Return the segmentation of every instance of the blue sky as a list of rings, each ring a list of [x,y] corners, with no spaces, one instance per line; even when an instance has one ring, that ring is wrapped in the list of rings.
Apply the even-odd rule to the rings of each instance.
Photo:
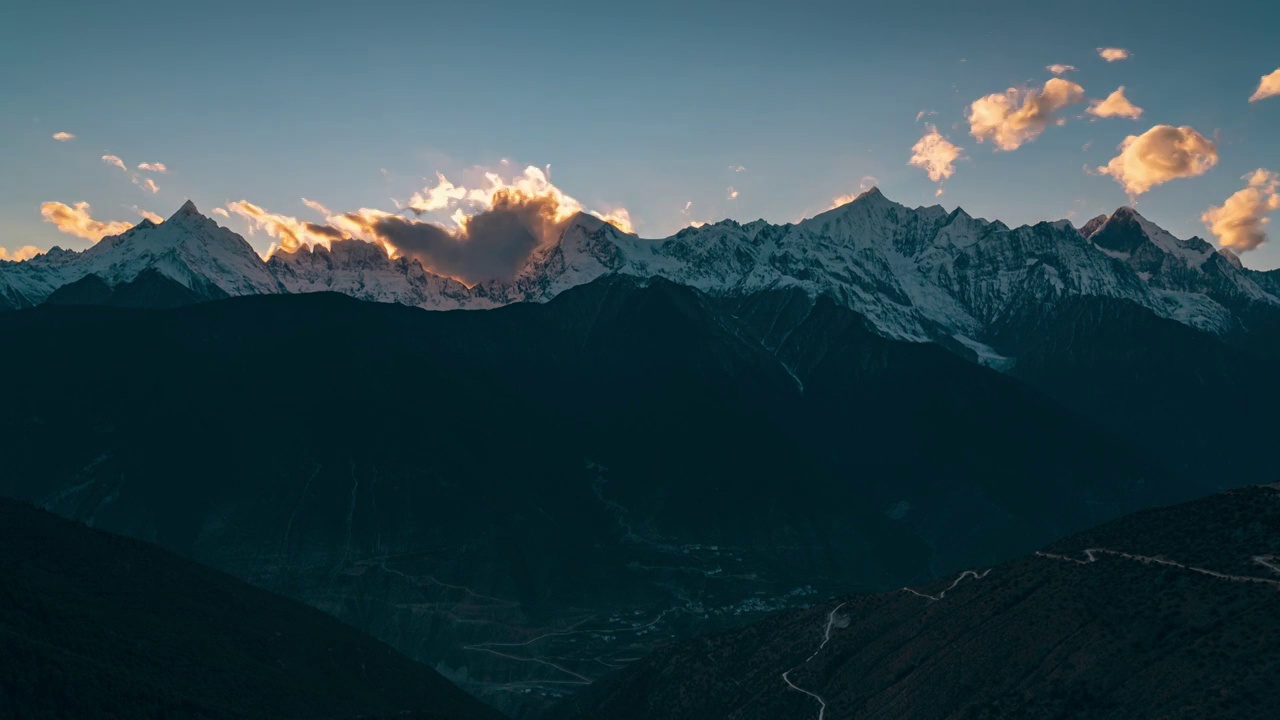
[[[1259,2],[1007,2],[639,3],[217,3],[38,3],[9,0],[0,23],[0,246],[87,247],[91,242],[61,232],[40,218],[41,203],[88,201],[97,219],[136,222],[135,206],[167,216],[188,196],[204,210],[243,198],[278,213],[319,220],[301,201],[304,196],[338,210],[366,207],[393,210],[390,198],[405,199],[441,171],[453,178],[474,166],[551,165],[553,182],[591,208],[627,207],[642,236],[666,236],[693,218],[791,221],[824,209],[871,175],[889,198],[911,205],[939,203],[1012,224],[1069,217],[1077,222],[1127,203],[1125,190],[1113,178],[1084,172],[1113,158],[1121,141],[1159,124],[1188,125],[1217,142],[1218,164],[1206,173],[1157,185],[1137,200],[1138,211],[1180,236],[1208,235],[1199,215],[1245,186],[1242,176],[1258,167],[1280,170],[1280,97],[1248,103],[1262,76],[1280,67],[1280,4]],[[1104,98],[1120,85],[1145,114],[1139,119],[1088,119],[1081,104],[1015,151],[1001,152],[971,136],[965,111],[974,100],[1009,87],[1042,87],[1054,62],[1078,68],[1063,77],[1083,86],[1087,99]],[[924,170],[906,164],[928,121],[964,152],[940,199]],[[1274,240],[1243,257],[1252,267],[1280,267],[1280,242]],[[1108,64],[1094,50],[1101,45],[1126,48],[1132,57]],[[132,170],[139,162],[164,162],[169,172],[149,175]],[[151,176],[161,189],[152,195],[130,181]],[[102,163],[104,153],[122,157],[130,173]],[[271,240],[259,232],[250,242],[263,249]],[[60,130],[77,136],[64,143],[50,138]],[[222,221],[244,233],[243,218]]]

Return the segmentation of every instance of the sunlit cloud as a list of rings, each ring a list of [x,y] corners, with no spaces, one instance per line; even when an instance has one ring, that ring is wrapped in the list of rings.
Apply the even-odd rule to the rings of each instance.
[[[146,177],[134,176],[131,181],[143,190],[152,194],[156,194],[159,190],[159,188],[152,178]]]
[[[1078,69],[1074,66],[1063,64],[1053,64],[1046,67],[1047,70],[1056,76],[1060,76],[1068,72],[1076,71]]]
[[[65,131],[61,131],[53,134],[51,137],[55,140],[61,142],[67,142],[75,139],[77,137],[73,134]]]
[[[1280,67],[1277,70],[1269,74],[1262,76],[1258,87],[1250,97],[1248,102],[1253,102],[1275,96],[1280,95]]]
[[[1132,104],[1126,97],[1124,93],[1125,87],[1121,86],[1105,99],[1092,101],[1085,112],[1101,118],[1109,118],[1120,117],[1132,119],[1139,119],[1143,113],[1143,109]]]
[[[738,198],[740,193],[733,186],[727,187],[727,198],[731,200]]]
[[[133,208],[136,213],[155,224],[160,224],[164,221],[163,217],[153,212],[148,211],[135,206]]]
[[[1270,221],[1269,214],[1280,208],[1280,177],[1275,173],[1261,168],[1243,177],[1247,182],[1246,187],[1230,196],[1222,206],[1212,207],[1201,215],[1201,219],[1212,234],[1217,237],[1221,246],[1239,252],[1245,252],[1256,249],[1267,240],[1266,229]]]
[[[1129,51],[1123,48],[1109,47],[1100,47],[1096,49],[1100,57],[1108,62],[1113,62],[1126,59],[1130,57]]]
[[[937,115],[937,111],[931,111],[923,110],[919,111],[915,117],[915,122],[917,123],[924,118],[929,116],[933,116]]]
[[[1131,197],[1139,195],[1157,185],[1176,179],[1201,175],[1216,165],[1218,158],[1215,144],[1190,127],[1177,127],[1166,125],[1158,125],[1139,136],[1128,136],[1119,147],[1120,153],[1104,166],[1097,168],[1098,172],[1112,177],[1123,186]]]
[[[989,95],[972,102],[967,115],[972,135],[981,142],[991,140],[999,150],[1012,151],[1039,136],[1050,123],[1060,121],[1059,112],[1068,106],[1082,102],[1085,90],[1078,84],[1056,77],[1047,81],[1043,88],[1010,88],[1004,92]]]
[[[103,155],[101,159],[106,163],[127,172],[128,168],[120,157],[113,155]]]
[[[225,218],[230,218],[228,211],[226,209],[219,207],[214,207],[211,212],[215,214],[219,215]]]
[[[278,247],[287,252],[296,252],[304,246],[322,245],[328,248],[333,241],[349,238],[347,234],[329,225],[302,221],[290,216],[270,212],[250,202],[242,200],[227,203],[226,209],[250,222],[250,230],[259,229],[278,241]]]
[[[47,202],[42,204],[40,211],[45,221],[54,225],[62,232],[96,242],[104,237],[121,234],[131,228],[132,224],[121,221],[113,221],[105,222],[94,219],[91,215],[91,205],[87,202],[82,201],[69,206],[59,202]]]
[[[942,192],[941,183],[952,176],[955,170],[954,162],[961,157],[962,149],[949,141],[932,125],[926,125],[926,133],[913,145],[909,165],[925,170],[930,180],[939,184],[935,196],[941,196]]]
[[[309,208],[317,212],[326,217],[334,215],[335,213],[321,203],[309,200],[306,198],[301,198],[302,202]]]
[[[159,173],[166,173],[168,170],[167,166],[163,163],[142,163],[138,165],[138,170]]]
[[[27,245],[12,251],[0,246],[0,261],[8,261],[19,262],[28,260],[44,252],[35,246]]]

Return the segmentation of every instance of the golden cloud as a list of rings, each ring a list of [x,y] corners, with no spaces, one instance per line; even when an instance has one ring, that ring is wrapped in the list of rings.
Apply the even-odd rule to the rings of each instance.
[[[20,248],[14,251],[10,251],[6,248],[0,246],[0,261],[8,261],[19,262],[28,260],[44,252],[35,246],[28,245]]]
[[[956,146],[939,133],[935,126],[926,124],[926,134],[912,146],[912,154],[908,164],[925,170],[931,181],[941,183],[952,176],[955,170],[954,162],[961,157],[962,148]],[[940,184],[935,195],[942,195],[942,189]]]
[[[142,217],[150,221],[155,224],[160,224],[164,222],[164,218],[156,213],[145,210],[134,205],[134,210]]]
[[[150,178],[146,178],[135,176],[133,179],[133,183],[145,191],[155,195],[159,190],[158,185]]]
[[[1120,153],[1106,165],[1098,168],[1098,172],[1112,177],[1123,186],[1131,197],[1141,194],[1155,186],[1175,179],[1198,176],[1206,172],[1217,164],[1218,156],[1214,143],[1190,127],[1175,127],[1167,125],[1158,125],[1139,136],[1128,136],[1119,147]]]
[[[1132,104],[1124,95],[1124,89],[1122,85],[1105,99],[1092,101],[1086,112],[1101,118],[1107,118],[1120,117],[1132,119],[1139,119],[1143,113],[1143,109]]]
[[[1078,69],[1074,66],[1063,64],[1053,64],[1046,67],[1046,69],[1054,75],[1059,76],[1068,72],[1076,71]]]
[[[227,210],[220,207],[214,207],[211,212],[215,214],[219,215],[225,218],[229,218],[230,216]]]
[[[75,135],[65,131],[61,131],[53,134],[51,137],[60,142],[66,142],[76,139]]]
[[[1279,95],[1280,95],[1280,67],[1277,70],[1269,74],[1262,76],[1258,87],[1249,99],[1249,103]]]
[[[1083,87],[1075,83],[1056,77],[1047,81],[1042,89],[1031,88],[1025,89],[1010,88],[1003,93],[991,94],[973,102],[967,114],[972,135],[980,141],[991,140],[999,150],[1012,151],[1039,136],[1051,122],[1062,122],[1057,113],[1070,105],[1082,102],[1084,95]]]
[[[91,215],[91,208],[88,202],[80,201],[71,206],[56,202],[46,202],[41,205],[41,214],[46,222],[52,223],[62,232],[96,242],[104,237],[123,233],[133,227],[129,222],[115,221],[105,222],[94,219]]]
[[[1113,62],[1126,59],[1130,57],[1129,51],[1123,48],[1109,47],[1100,47],[1096,49],[1100,57],[1109,62]]]
[[[113,155],[103,155],[101,159],[106,163],[127,172],[128,168],[120,157]]]
[[[138,170],[160,173],[166,173],[168,170],[167,166],[163,163],[142,163],[138,165]]]
[[[1267,240],[1266,231],[1270,213],[1280,208],[1280,177],[1275,173],[1261,168],[1243,177],[1247,182],[1246,187],[1230,196],[1222,206],[1212,207],[1203,213],[1201,218],[1211,233],[1217,237],[1221,246],[1239,252],[1254,250]]]

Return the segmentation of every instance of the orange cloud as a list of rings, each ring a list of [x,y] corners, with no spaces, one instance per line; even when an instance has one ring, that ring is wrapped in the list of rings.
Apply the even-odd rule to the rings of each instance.
[[[1203,213],[1201,218],[1210,232],[1218,238],[1221,246],[1239,252],[1254,250],[1268,240],[1265,231],[1270,219],[1268,214],[1280,208],[1280,179],[1275,172],[1259,169],[1243,177],[1247,182],[1246,187],[1230,196],[1222,206],[1212,207]]]
[[[61,131],[53,134],[51,137],[60,142],[65,142],[70,141],[75,139],[77,137],[75,135],[65,131]]]
[[[1047,81],[1042,89],[1024,89],[1010,88],[1003,93],[991,94],[973,102],[967,114],[972,134],[980,142],[991,140],[999,150],[1012,151],[1039,136],[1051,122],[1061,121],[1057,113],[1068,106],[1083,101],[1084,89],[1075,83],[1056,77]]]
[[[120,157],[113,155],[103,155],[101,159],[106,163],[127,172],[127,167]]]
[[[160,173],[165,173],[169,170],[166,165],[162,163],[142,163],[138,165],[138,170]]]
[[[1073,66],[1062,64],[1054,64],[1046,67],[1047,70],[1056,76],[1062,75],[1068,72],[1076,71],[1078,69]]]
[[[1126,59],[1130,57],[1129,51],[1123,48],[1109,47],[1100,47],[1096,49],[1100,57],[1109,62],[1113,62]]]
[[[215,214],[219,215],[225,218],[229,218],[230,216],[227,210],[220,207],[214,207],[211,212]]]
[[[1249,99],[1249,103],[1279,95],[1280,95],[1280,67],[1277,70],[1269,74],[1262,76],[1258,87]]]
[[[143,178],[136,175],[133,179],[133,183],[145,191],[155,195],[159,190],[158,185],[150,178]]]
[[[1122,117],[1132,119],[1139,119],[1143,113],[1143,109],[1132,104],[1124,95],[1124,88],[1122,85],[1105,99],[1092,101],[1086,112],[1101,118]]]
[[[134,211],[138,213],[142,217],[150,221],[155,224],[161,224],[164,220],[164,218],[156,213],[144,210],[134,205]]]
[[[11,252],[6,248],[0,246],[0,261],[6,261],[19,262],[28,260],[44,252],[35,246],[28,245]]]
[[[912,146],[912,154],[908,164],[925,170],[930,180],[940,184],[935,195],[942,195],[941,183],[952,176],[955,170],[954,162],[961,157],[962,148],[956,146],[939,133],[935,126],[926,124],[926,134]]]
[[[62,232],[96,242],[104,237],[123,233],[133,227],[130,223],[119,221],[102,222],[91,217],[91,208],[88,202],[80,201],[71,206],[56,202],[46,202],[41,205],[41,214],[46,222],[52,223]]]
[[[1153,187],[1174,179],[1198,176],[1206,172],[1217,164],[1218,156],[1214,143],[1187,126],[1179,127],[1158,124],[1139,136],[1128,136],[1120,146],[1120,153],[1106,165],[1098,168],[1098,172],[1112,177],[1123,186],[1131,197],[1139,195]]]

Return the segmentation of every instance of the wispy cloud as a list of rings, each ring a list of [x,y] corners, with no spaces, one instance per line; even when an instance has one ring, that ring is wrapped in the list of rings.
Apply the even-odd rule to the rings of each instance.
[[[1096,49],[1099,56],[1108,62],[1113,62],[1127,59],[1130,57],[1130,53],[1127,49],[1115,47],[1100,47]]]
[[[73,134],[65,131],[61,131],[53,134],[51,137],[55,140],[61,142],[67,142],[75,139],[77,137]]]
[[[1211,233],[1217,237],[1221,246],[1239,252],[1244,252],[1256,249],[1267,240],[1266,229],[1270,219],[1267,215],[1280,208],[1280,180],[1276,173],[1261,168],[1243,177],[1247,182],[1246,187],[1230,196],[1222,206],[1212,207],[1202,214],[1201,218]]]
[[[215,214],[219,215],[225,218],[229,218],[230,216],[227,210],[221,207],[214,207],[211,212]]]
[[[70,206],[57,202],[46,202],[41,205],[41,214],[46,222],[52,223],[62,232],[96,242],[104,237],[123,233],[132,227],[131,223],[119,221],[98,221],[91,216],[91,205],[87,202],[82,201]]]
[[[128,169],[124,162],[120,157],[113,155],[103,155],[101,159],[104,162],[118,168],[123,171],[128,171]]]
[[[167,166],[163,163],[142,163],[138,165],[138,170],[159,173],[166,173],[168,170]]]
[[[980,142],[991,140],[999,150],[1012,151],[1039,136],[1051,122],[1060,122],[1059,112],[1070,105],[1082,102],[1084,95],[1083,87],[1075,83],[1056,77],[1047,81],[1042,88],[1010,88],[1002,93],[991,94],[973,102],[967,112],[971,134]]]
[[[160,224],[164,221],[163,217],[153,212],[148,211],[135,206],[132,209],[142,217],[156,224]]]
[[[746,168],[741,165],[732,165],[728,167],[732,171],[738,173],[745,172]]]
[[[955,170],[954,162],[961,157],[962,149],[949,141],[932,125],[926,125],[926,133],[912,146],[912,153],[908,164],[925,170],[930,180],[939,184],[935,196],[941,196],[942,192],[941,183],[952,176]]]
[[[733,186],[727,187],[727,198],[731,200],[738,198],[740,193]]]
[[[159,191],[159,187],[154,181],[154,180],[148,177],[134,176],[132,179],[133,183],[148,193],[155,194]]]
[[[1275,96],[1280,95],[1280,67],[1277,70],[1269,74],[1262,76],[1258,87],[1250,97],[1248,102],[1253,102]]]
[[[1120,117],[1132,119],[1139,119],[1143,113],[1143,109],[1131,103],[1124,94],[1125,87],[1121,86],[1106,98],[1101,100],[1093,100],[1085,112],[1101,118],[1109,118]]]
[[[1174,179],[1200,176],[1216,165],[1218,158],[1215,144],[1189,126],[1177,127],[1166,125],[1156,125],[1141,135],[1127,137],[1120,146],[1120,153],[1104,166],[1097,168],[1098,172],[1112,177],[1123,186],[1132,198],[1154,187]]]

